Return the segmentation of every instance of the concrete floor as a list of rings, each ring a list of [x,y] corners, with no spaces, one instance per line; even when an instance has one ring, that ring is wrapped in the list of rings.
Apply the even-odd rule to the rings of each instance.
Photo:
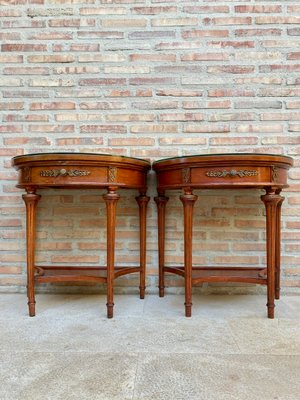
[[[253,295],[207,296],[193,295],[193,318],[184,318],[183,295],[168,295],[164,298],[152,295],[141,301],[137,295],[115,295],[115,317],[111,321],[106,318],[105,295],[55,295],[41,294],[37,296],[37,316],[33,318],[27,316],[26,296],[22,294],[0,294],[0,400],[38,400],[42,399],[81,400],[151,400],[230,400],[300,400],[300,296],[284,296],[277,303],[275,320],[266,319],[266,297]]]

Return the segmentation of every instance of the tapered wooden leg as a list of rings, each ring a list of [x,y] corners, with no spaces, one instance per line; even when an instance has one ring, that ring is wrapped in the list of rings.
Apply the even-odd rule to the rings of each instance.
[[[145,287],[146,265],[146,220],[147,206],[150,199],[145,193],[141,192],[139,197],[135,197],[139,207],[139,216],[140,238],[140,287],[139,285],[140,293],[140,299],[144,299],[145,295],[145,291],[146,285]]]
[[[35,247],[36,225],[36,210],[38,202],[41,196],[36,194],[35,191],[29,191],[28,189],[27,194],[22,195],[24,201],[26,206],[26,236],[27,258],[27,294],[28,300],[29,314],[31,317],[35,316],[35,296],[34,279],[35,257]]]
[[[184,210],[184,258],[185,280],[185,313],[186,317],[191,317],[192,303],[192,246],[193,224],[193,208],[198,196],[192,194],[192,190],[188,189],[184,189],[184,194],[179,198],[183,204]]]
[[[114,269],[115,255],[115,238],[116,216],[116,210],[117,202],[120,197],[116,192],[114,188],[109,188],[107,194],[103,195],[103,197],[106,203],[107,219],[107,305],[107,317],[112,319],[113,315],[113,308],[114,304],[113,299]]]
[[[276,249],[275,254],[275,299],[280,299],[280,269],[281,247],[281,207],[283,202],[285,198],[281,196],[280,197],[280,199],[277,204],[276,215],[276,234],[275,245]],[[280,195],[281,190],[281,189],[276,191],[276,195]]]
[[[276,246],[277,224],[277,210],[278,204],[281,200],[281,196],[275,193],[275,191],[270,188],[268,188],[265,195],[261,196],[261,198],[265,205],[266,211],[266,230],[267,272],[267,294],[268,300],[267,304],[268,312],[268,318],[274,318],[274,311],[275,305],[274,301],[275,297],[275,276],[276,254]]]
[[[158,223],[158,243],[159,265],[159,297],[164,297],[164,290],[165,286],[164,281],[164,276],[165,254],[165,211],[166,205],[169,199],[169,198],[165,196],[164,192],[160,192],[154,199],[157,205]]]

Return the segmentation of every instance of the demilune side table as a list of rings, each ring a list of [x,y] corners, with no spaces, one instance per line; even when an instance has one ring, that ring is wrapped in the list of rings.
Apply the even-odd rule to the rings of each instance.
[[[140,273],[140,298],[144,298],[145,292],[146,237],[146,211],[149,198],[146,194],[146,184],[147,172],[151,167],[150,162],[141,159],[119,156],[91,153],[40,153],[17,156],[12,159],[12,164],[19,172],[17,187],[25,189],[26,193],[22,196],[26,206],[27,276],[27,292],[30,317],[35,315],[35,283],[44,282],[103,282],[107,284],[107,318],[113,318],[113,289],[115,277],[136,272]],[[36,208],[41,195],[36,192],[46,188],[79,189],[85,190],[92,189],[107,189],[103,197],[106,204],[107,224],[107,265],[102,267],[58,266],[36,266],[35,258]],[[118,189],[137,189],[140,195],[135,198],[139,206],[140,236],[140,266],[119,267],[115,266],[115,243],[116,209],[119,198]],[[105,276],[101,276],[101,271],[107,271]]]
[[[242,282],[267,285],[267,306],[269,318],[274,318],[274,298],[279,299],[280,295],[280,222],[281,206],[284,199],[280,194],[283,188],[287,187],[287,171],[293,164],[293,158],[285,156],[269,154],[237,153],[235,154],[220,154],[198,155],[159,160],[153,163],[153,167],[157,175],[157,188],[158,194],[155,200],[158,211],[159,265],[159,296],[163,298],[165,285],[164,280],[165,273],[171,273],[183,276],[185,283],[185,315],[190,318],[192,307],[192,285],[197,283],[210,282]],[[267,265],[262,267],[225,267],[193,266],[192,259],[193,215],[193,208],[198,196],[193,193],[193,189],[264,189],[266,193],[260,197],[266,208],[266,243]],[[182,189],[181,201],[183,205],[184,223],[184,266],[165,266],[165,211],[168,198],[165,194],[165,190],[177,190]],[[193,271],[197,272],[197,276],[193,278]]]

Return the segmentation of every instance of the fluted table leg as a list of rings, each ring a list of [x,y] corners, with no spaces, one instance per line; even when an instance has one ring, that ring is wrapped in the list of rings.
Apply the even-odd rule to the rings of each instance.
[[[281,263],[280,258],[281,260],[281,207],[283,202],[285,198],[281,196],[280,197],[280,199],[277,205],[276,214],[276,247],[275,260],[276,258],[275,265],[275,299],[280,299],[280,281]],[[276,194],[280,195],[281,189],[277,190],[276,189]]]
[[[166,197],[164,192],[160,192],[157,197],[154,198],[157,206],[158,222],[158,243],[159,265],[159,297],[164,297],[164,290],[165,286],[164,279],[165,252],[165,211],[166,205],[169,199],[170,198]]]
[[[276,254],[278,255],[277,251],[278,245],[278,240],[277,236],[278,232],[277,219],[278,211],[277,213],[278,204],[282,199],[280,195],[275,192],[272,188],[268,188],[265,195],[261,196],[261,200],[264,202],[266,210],[266,234],[267,268],[267,294],[268,300],[267,304],[268,312],[268,318],[274,318],[275,298],[275,285],[276,287],[275,278],[276,274],[275,272],[277,259]]]
[[[114,269],[115,257],[115,238],[116,216],[116,210],[117,202],[120,197],[116,192],[116,188],[108,188],[108,193],[103,196],[106,204],[107,218],[107,305],[107,317],[112,319],[113,315],[113,308],[114,304],[113,299]]]
[[[145,287],[146,267],[146,220],[147,206],[150,199],[149,197],[145,195],[145,192],[141,192],[139,196],[135,198],[139,207],[139,218],[140,240],[140,287],[139,285],[140,293],[140,299],[144,299],[145,295],[145,291],[146,285]]]
[[[192,194],[192,189],[184,189],[184,194],[179,197],[183,205],[184,211],[184,258],[185,280],[185,313],[186,317],[191,317],[192,303],[192,247],[193,225],[193,208],[198,196]]]
[[[38,202],[42,196],[36,194],[34,190],[28,190],[27,193],[22,195],[24,201],[26,206],[26,236],[27,258],[27,294],[28,300],[29,314],[31,317],[35,316],[35,293],[34,280],[35,258],[35,247],[36,225],[36,210]]]

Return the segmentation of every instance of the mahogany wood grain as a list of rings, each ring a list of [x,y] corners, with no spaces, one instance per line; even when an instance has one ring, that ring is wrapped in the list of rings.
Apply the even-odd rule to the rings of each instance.
[[[157,175],[157,187],[158,195],[155,200],[158,209],[159,263],[159,295],[164,297],[164,273],[173,273],[183,277],[185,281],[185,316],[191,316],[192,300],[192,285],[197,283],[210,282],[241,282],[261,284],[267,286],[267,309],[269,318],[274,318],[275,298],[279,300],[280,294],[280,220],[281,206],[284,199],[280,194],[282,189],[287,187],[287,172],[293,164],[293,158],[284,156],[269,154],[239,153],[235,154],[213,154],[178,157],[156,161],[152,166]],[[267,263],[266,267],[253,268],[243,267],[229,267],[225,268],[193,266],[192,258],[193,224],[193,208],[197,198],[192,191],[196,189],[264,189],[267,193],[261,197],[266,209],[266,243]],[[183,205],[184,221],[184,268],[173,266],[165,266],[165,224],[166,200],[165,191],[182,189],[183,194],[179,197]]]
[[[12,159],[12,165],[19,171],[17,187],[24,189],[26,193],[23,197],[26,207],[26,236],[27,268],[27,289],[29,312],[30,317],[35,315],[35,283],[42,282],[103,282],[107,284],[107,318],[113,318],[113,294],[114,280],[120,276],[135,272],[140,273],[140,297],[144,299],[145,291],[146,245],[146,212],[149,199],[146,195],[147,185],[147,173],[151,167],[150,162],[145,160],[135,158],[91,153],[40,153],[17,156]],[[107,193],[103,195],[106,206],[107,220],[107,266],[91,267],[81,267],[71,266],[65,267],[35,265],[35,258],[36,207],[41,195],[36,192],[46,188],[79,189],[85,190],[94,189],[105,189]],[[140,234],[140,265],[136,267],[115,267],[115,233],[117,221],[117,203],[120,197],[118,189],[136,189],[139,193],[137,200],[139,208]],[[106,276],[101,276],[101,272],[106,272]]]

